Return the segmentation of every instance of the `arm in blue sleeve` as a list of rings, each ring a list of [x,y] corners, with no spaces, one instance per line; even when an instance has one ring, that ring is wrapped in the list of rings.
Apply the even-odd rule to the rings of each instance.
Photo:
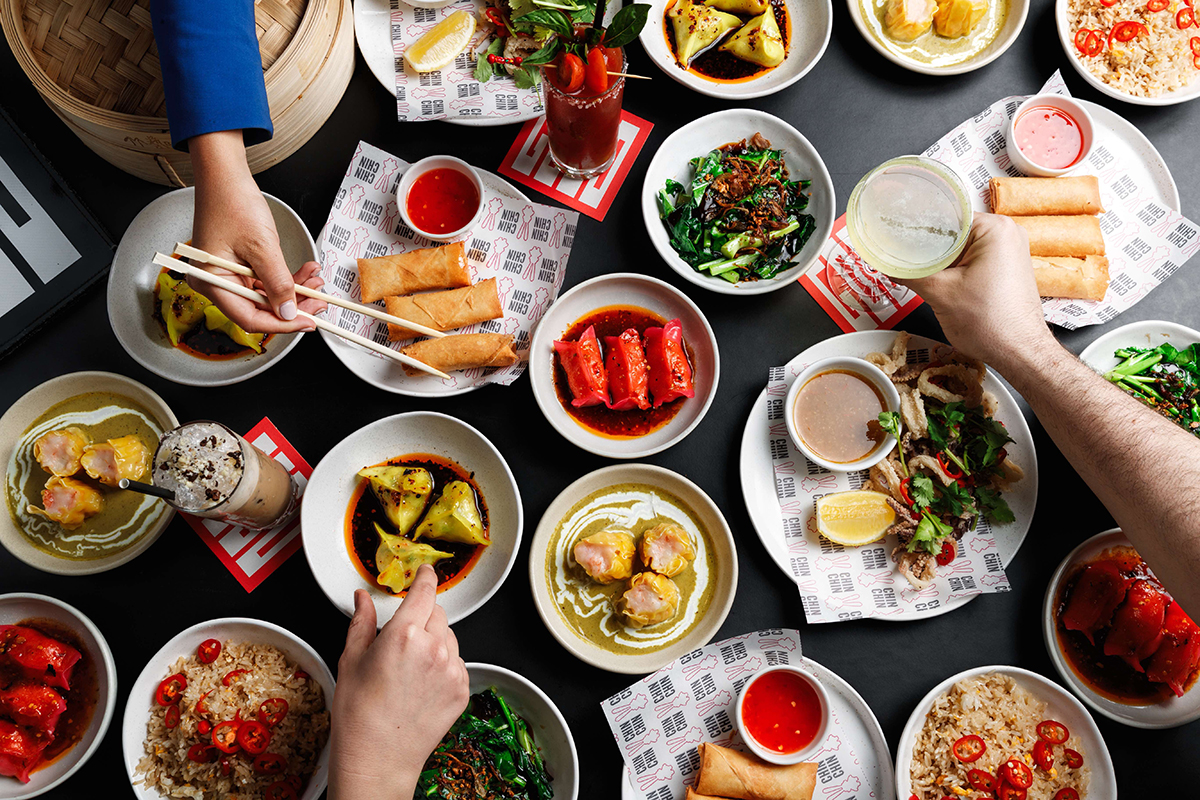
[[[177,149],[186,149],[188,138],[207,132],[242,129],[246,146],[268,140],[273,134],[256,32],[253,0],[152,0],[152,21],[161,67],[172,142]]]

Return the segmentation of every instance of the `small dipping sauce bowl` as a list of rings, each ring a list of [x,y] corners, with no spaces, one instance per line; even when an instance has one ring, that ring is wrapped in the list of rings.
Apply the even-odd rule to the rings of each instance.
[[[1044,177],[1057,177],[1067,174],[1082,164],[1090,153],[1094,144],[1094,124],[1089,112],[1073,98],[1055,94],[1040,94],[1029,97],[1017,108],[1006,129],[1007,152],[1014,166],[1025,175]]]
[[[837,472],[845,472],[867,469],[885,458],[896,444],[895,438],[888,433],[863,455],[847,461],[833,460],[834,456],[828,452],[818,452],[803,435],[805,427],[799,419],[800,412],[815,413],[818,408],[829,417],[839,413],[844,418],[833,420],[831,424],[862,425],[861,437],[867,438],[866,427],[871,419],[877,419],[877,415],[862,415],[862,419],[850,419],[853,409],[847,401],[855,399],[850,394],[862,396],[861,387],[872,390],[883,412],[900,412],[900,400],[898,391],[885,373],[870,362],[855,357],[832,357],[815,362],[807,368],[793,382],[785,400],[785,421],[792,441],[808,459],[825,468]],[[797,407],[807,386],[811,392],[820,389],[813,381],[820,378],[829,384],[827,391],[840,391],[843,396],[833,401],[824,401],[819,397],[813,398],[816,402],[804,404],[804,410]],[[826,376],[849,376],[849,382],[844,378],[826,378]]]
[[[736,725],[741,738],[756,756],[771,763],[782,765],[798,764],[808,759],[823,743],[829,722],[829,700],[825,689],[815,677],[801,668],[789,665],[768,667],[754,675],[742,689],[736,704]]]
[[[431,156],[412,164],[404,173],[396,189],[397,206],[404,222],[417,233],[435,241],[448,242],[462,238],[480,222],[486,202],[486,192],[480,176],[470,164],[452,156]]]

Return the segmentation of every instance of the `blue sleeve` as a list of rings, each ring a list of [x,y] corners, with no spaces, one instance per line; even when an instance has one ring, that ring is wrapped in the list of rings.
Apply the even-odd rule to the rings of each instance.
[[[178,149],[187,149],[186,141],[193,136],[214,131],[242,129],[246,146],[268,140],[273,133],[256,33],[253,0],[153,0],[151,8],[153,27],[159,55],[172,143]]]

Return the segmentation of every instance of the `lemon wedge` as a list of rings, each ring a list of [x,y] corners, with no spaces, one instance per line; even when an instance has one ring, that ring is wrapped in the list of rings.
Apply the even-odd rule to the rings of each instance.
[[[445,68],[467,47],[476,28],[475,16],[465,11],[461,10],[453,13],[424,34],[408,48],[404,54],[404,60],[415,71],[419,73],[433,72]]]
[[[816,503],[816,517],[819,534],[836,543],[847,546],[859,546],[872,543],[882,538],[889,527],[895,522],[896,513],[887,503],[888,495],[873,491],[860,490],[835,493],[819,498]]]

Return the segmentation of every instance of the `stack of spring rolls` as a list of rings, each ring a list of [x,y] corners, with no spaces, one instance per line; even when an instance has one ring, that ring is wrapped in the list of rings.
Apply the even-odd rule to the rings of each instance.
[[[746,754],[710,743],[701,743],[698,747],[700,767],[695,788],[687,787],[685,800],[708,800],[712,798],[730,798],[736,800],[811,800],[815,789],[817,763],[802,763],[785,766],[771,765]]]
[[[1105,245],[1097,214],[1103,213],[1097,176],[1055,178],[992,178],[990,182],[990,198],[993,213],[1007,215],[1024,228],[1028,234],[1036,281],[1041,296],[1099,301],[1104,298],[1109,282],[1108,260],[1105,256]]]
[[[494,277],[472,285],[463,242],[357,261],[363,303],[385,300],[387,313],[444,332],[480,322],[504,317]],[[482,367],[503,367],[517,363],[518,357],[512,347],[513,335],[476,332],[423,340],[401,348],[400,352],[445,372]],[[415,331],[389,323],[389,341],[399,341],[416,337]],[[411,376],[422,373],[405,365],[405,372]]]

